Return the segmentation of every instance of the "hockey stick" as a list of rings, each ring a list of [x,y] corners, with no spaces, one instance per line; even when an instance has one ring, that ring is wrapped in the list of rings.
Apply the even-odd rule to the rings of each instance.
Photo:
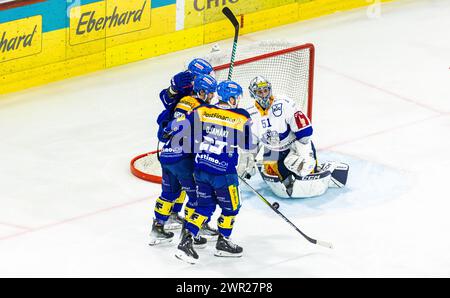
[[[229,69],[228,80],[231,80],[233,72],[235,59],[236,52],[239,33],[239,28],[240,26],[234,14],[228,7],[224,7],[222,11],[224,15],[228,18],[234,27],[235,31],[233,46],[231,57],[230,67]]]
[[[160,140],[158,140],[157,147],[157,151],[156,149],[157,153],[156,152],[157,156],[157,160],[160,162],[161,162],[160,159],[160,150],[161,152],[160,147]]]
[[[257,191],[246,181],[243,178],[239,177],[241,181],[245,184],[267,205],[275,212],[279,215],[289,224],[298,232],[311,243],[326,247],[332,249],[333,245],[331,243],[314,239],[310,237],[305,234],[287,218],[274,206]]]

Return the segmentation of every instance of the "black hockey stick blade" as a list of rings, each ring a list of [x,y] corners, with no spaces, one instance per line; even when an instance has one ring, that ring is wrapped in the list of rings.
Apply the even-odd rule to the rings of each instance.
[[[228,7],[224,7],[222,11],[223,13],[230,21],[235,28],[236,29],[240,28],[239,27],[239,23],[234,14]]]

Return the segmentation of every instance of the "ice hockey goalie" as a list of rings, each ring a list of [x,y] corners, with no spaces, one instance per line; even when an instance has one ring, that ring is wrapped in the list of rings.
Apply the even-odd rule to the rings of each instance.
[[[259,171],[263,179],[277,196],[285,198],[303,198],[319,196],[325,193],[329,187],[345,187],[349,168],[347,164],[336,162],[329,162],[318,164],[316,152],[312,139],[313,129],[309,119],[300,109],[294,101],[286,97],[273,95],[271,83],[262,76],[257,76],[251,82],[249,88],[250,95],[254,100],[254,105],[247,107],[253,122],[253,131],[254,139],[258,141],[258,152],[248,153],[242,152],[238,168],[238,174],[244,178],[248,178]]]

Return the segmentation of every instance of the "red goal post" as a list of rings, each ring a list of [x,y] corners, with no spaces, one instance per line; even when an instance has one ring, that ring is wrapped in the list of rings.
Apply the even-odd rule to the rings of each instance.
[[[260,42],[238,49],[238,55],[234,64],[233,78],[232,79],[241,85],[245,92],[243,98],[240,103],[240,107],[247,108],[253,104],[253,100],[249,97],[248,88],[249,83],[256,75],[261,75],[267,78],[272,84],[274,95],[281,94],[286,96],[297,102],[301,109],[312,119],[313,103],[313,91],[315,52],[314,44],[294,45],[284,42],[271,41],[267,42]],[[133,158],[130,165],[131,173],[137,177],[144,180],[160,184],[162,180],[162,173],[156,150]],[[210,62],[214,67],[216,77],[219,82],[227,79],[230,59],[229,54],[217,51],[203,57]]]

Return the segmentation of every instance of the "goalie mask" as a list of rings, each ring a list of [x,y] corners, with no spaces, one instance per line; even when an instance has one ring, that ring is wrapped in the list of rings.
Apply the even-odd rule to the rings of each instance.
[[[272,98],[272,88],[271,84],[268,80],[261,76],[257,76],[250,82],[249,91],[251,96],[263,109],[267,109],[269,107],[271,96]]]

